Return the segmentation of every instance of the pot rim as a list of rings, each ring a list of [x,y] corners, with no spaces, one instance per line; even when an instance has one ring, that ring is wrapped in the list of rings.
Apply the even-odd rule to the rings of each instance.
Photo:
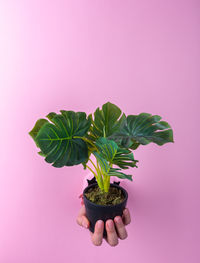
[[[85,195],[86,190],[95,186],[99,184],[96,183],[92,183],[94,184],[89,185],[84,189],[83,194],[83,198],[86,199],[89,204],[92,205],[99,207],[111,207],[109,208],[120,206],[127,201],[128,197],[128,193],[122,186],[112,183],[110,183],[110,186],[115,186],[113,187],[119,188],[123,191],[125,198],[121,203],[113,205],[103,205],[97,204],[93,202],[88,199],[87,198]]]

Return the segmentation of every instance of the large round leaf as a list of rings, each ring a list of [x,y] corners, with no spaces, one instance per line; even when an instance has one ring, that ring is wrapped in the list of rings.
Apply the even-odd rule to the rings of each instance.
[[[122,146],[129,148],[135,149],[137,148],[139,144],[145,145],[151,143],[149,142],[153,142],[158,145],[162,145],[169,142],[173,142],[173,132],[170,125],[166,122],[164,121],[160,121],[161,117],[157,115],[153,115],[146,113],[142,113],[138,115],[129,115],[126,119],[120,132],[117,132],[109,138],[120,142]]]
[[[129,150],[124,148],[120,148],[115,142],[115,141],[107,139],[107,138],[102,137],[98,139],[95,144],[101,156],[108,161],[110,165],[114,164],[118,166],[123,169],[127,169],[130,167],[137,167],[136,164],[137,160],[134,159],[133,153]]]
[[[51,113],[46,116],[51,122],[47,121],[47,122],[38,120],[35,126],[31,132],[29,133],[33,138],[36,144],[41,150],[42,155],[45,156],[45,161],[49,163],[53,163],[52,166],[57,167],[70,166],[79,164],[87,160],[88,156],[88,148],[86,143],[84,139],[91,125],[91,121],[86,118],[86,114],[83,112],[77,112],[60,110],[61,114]],[[37,123],[40,127],[37,129]]]
[[[92,115],[90,115],[90,119],[92,120],[92,125],[90,131],[90,138],[96,141],[97,138],[102,137],[107,137],[118,131],[122,125],[122,124],[125,120],[126,119],[125,114],[122,114],[121,110],[115,105],[109,102],[107,102],[102,106],[102,110],[98,108],[97,108],[94,114],[94,120],[92,119]]]
[[[118,149],[118,145],[115,142],[104,137],[102,137],[98,139],[95,144],[96,145],[98,150],[104,159],[105,159],[110,163],[112,163],[114,158],[116,154]]]

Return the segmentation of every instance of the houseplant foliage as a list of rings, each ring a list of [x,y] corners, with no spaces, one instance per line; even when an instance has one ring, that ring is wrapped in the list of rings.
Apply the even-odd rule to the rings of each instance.
[[[130,168],[137,167],[138,160],[134,159],[133,151],[142,145],[146,145],[152,142],[160,146],[173,141],[173,133],[170,125],[166,122],[161,120],[160,116],[147,113],[142,113],[138,115],[130,115],[126,116],[117,106],[107,101],[101,108],[97,108],[94,114],[87,115],[85,112],[78,112],[61,110],[59,114],[53,112],[49,113],[46,117],[38,120],[33,128],[29,133],[36,145],[41,150],[37,153],[44,157],[45,161],[55,167],[60,167],[77,165],[82,164],[84,168],[90,170],[94,176],[97,183],[85,188],[83,195],[87,216],[90,222],[90,229],[93,233],[96,221],[100,219],[105,222],[108,218],[112,219],[116,216],[122,214],[127,202],[128,195],[125,189],[120,186],[110,184],[110,178],[114,176],[132,181],[132,175],[126,172]],[[104,237],[107,233],[104,229]]]
[[[132,175],[123,172],[131,167],[137,167],[137,160],[134,159],[133,150],[135,150],[141,145],[146,145],[152,142],[160,146],[169,142],[173,142],[173,133],[169,124],[165,121],[161,121],[161,117],[157,115],[152,115],[148,113],[142,113],[138,115],[130,115],[126,116],[117,106],[107,101],[101,108],[97,108],[93,115],[91,114],[87,116],[85,112],[78,112],[61,110],[59,114],[52,112],[45,117],[48,119],[39,119],[33,128],[29,133],[35,142],[37,147],[40,148],[39,154],[45,157],[45,161],[51,164],[55,167],[71,166],[81,164],[92,172],[102,193],[108,193],[110,186],[110,177],[114,176],[132,181]],[[91,158],[92,154],[96,161],[95,163]]]

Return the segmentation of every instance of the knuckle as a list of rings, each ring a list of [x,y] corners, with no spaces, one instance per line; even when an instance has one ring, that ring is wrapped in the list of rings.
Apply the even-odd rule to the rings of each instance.
[[[111,222],[109,219],[106,223],[106,231],[110,234],[114,234],[115,233],[115,229],[113,224],[109,226],[109,222],[110,224]]]
[[[113,219],[116,221],[121,217],[119,216],[117,216]]]
[[[100,236],[103,235],[103,226],[99,227],[97,224],[95,227],[95,234]]]
[[[100,229],[96,229],[98,230],[95,230],[96,235],[101,236],[103,232],[104,231]]]
[[[100,240],[93,239],[92,242],[95,246],[100,246],[102,244],[102,240],[98,239]]]
[[[128,236],[127,232],[125,233],[123,234],[125,235],[121,235],[120,238],[122,240],[126,239]]]
[[[117,240],[113,242],[108,243],[110,244],[110,246],[114,247],[118,245],[118,240]]]
[[[115,230],[113,229],[106,228],[106,230],[109,236],[110,235],[114,235],[115,234]]]
[[[101,246],[102,242],[103,241],[98,241],[100,242],[94,242],[93,244],[96,246]]]
[[[127,220],[127,225],[131,223],[131,219],[130,216]]]
[[[123,217],[123,221],[124,225],[127,225],[131,223],[131,218],[129,217]]]
[[[123,222],[121,217],[118,216],[114,218],[114,221],[116,225],[121,226],[123,225]]]
[[[123,215],[124,217],[125,225],[127,225],[131,223],[131,217],[129,211],[127,210]]]
[[[126,227],[121,227],[123,228],[119,228],[117,232],[118,232],[118,237],[122,240],[126,239],[128,236],[127,232],[125,228]]]

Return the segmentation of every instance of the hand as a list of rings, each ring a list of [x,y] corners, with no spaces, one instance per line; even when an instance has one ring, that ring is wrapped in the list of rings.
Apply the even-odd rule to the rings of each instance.
[[[125,225],[128,225],[131,221],[129,210],[127,209],[128,208],[124,209],[122,217],[118,216],[114,217],[114,221],[110,219],[106,221],[106,226],[107,236],[105,239],[110,246],[116,246],[118,243],[118,239],[122,239],[120,240],[126,239],[128,235],[126,230]],[[91,236],[91,240],[94,245],[99,246],[102,244],[103,238],[104,223],[102,220],[98,220],[95,225],[95,229],[94,233],[90,232]],[[85,228],[89,228],[89,221],[86,216],[86,211],[84,203],[82,201],[82,206],[79,212],[77,219],[77,223],[81,226]]]

